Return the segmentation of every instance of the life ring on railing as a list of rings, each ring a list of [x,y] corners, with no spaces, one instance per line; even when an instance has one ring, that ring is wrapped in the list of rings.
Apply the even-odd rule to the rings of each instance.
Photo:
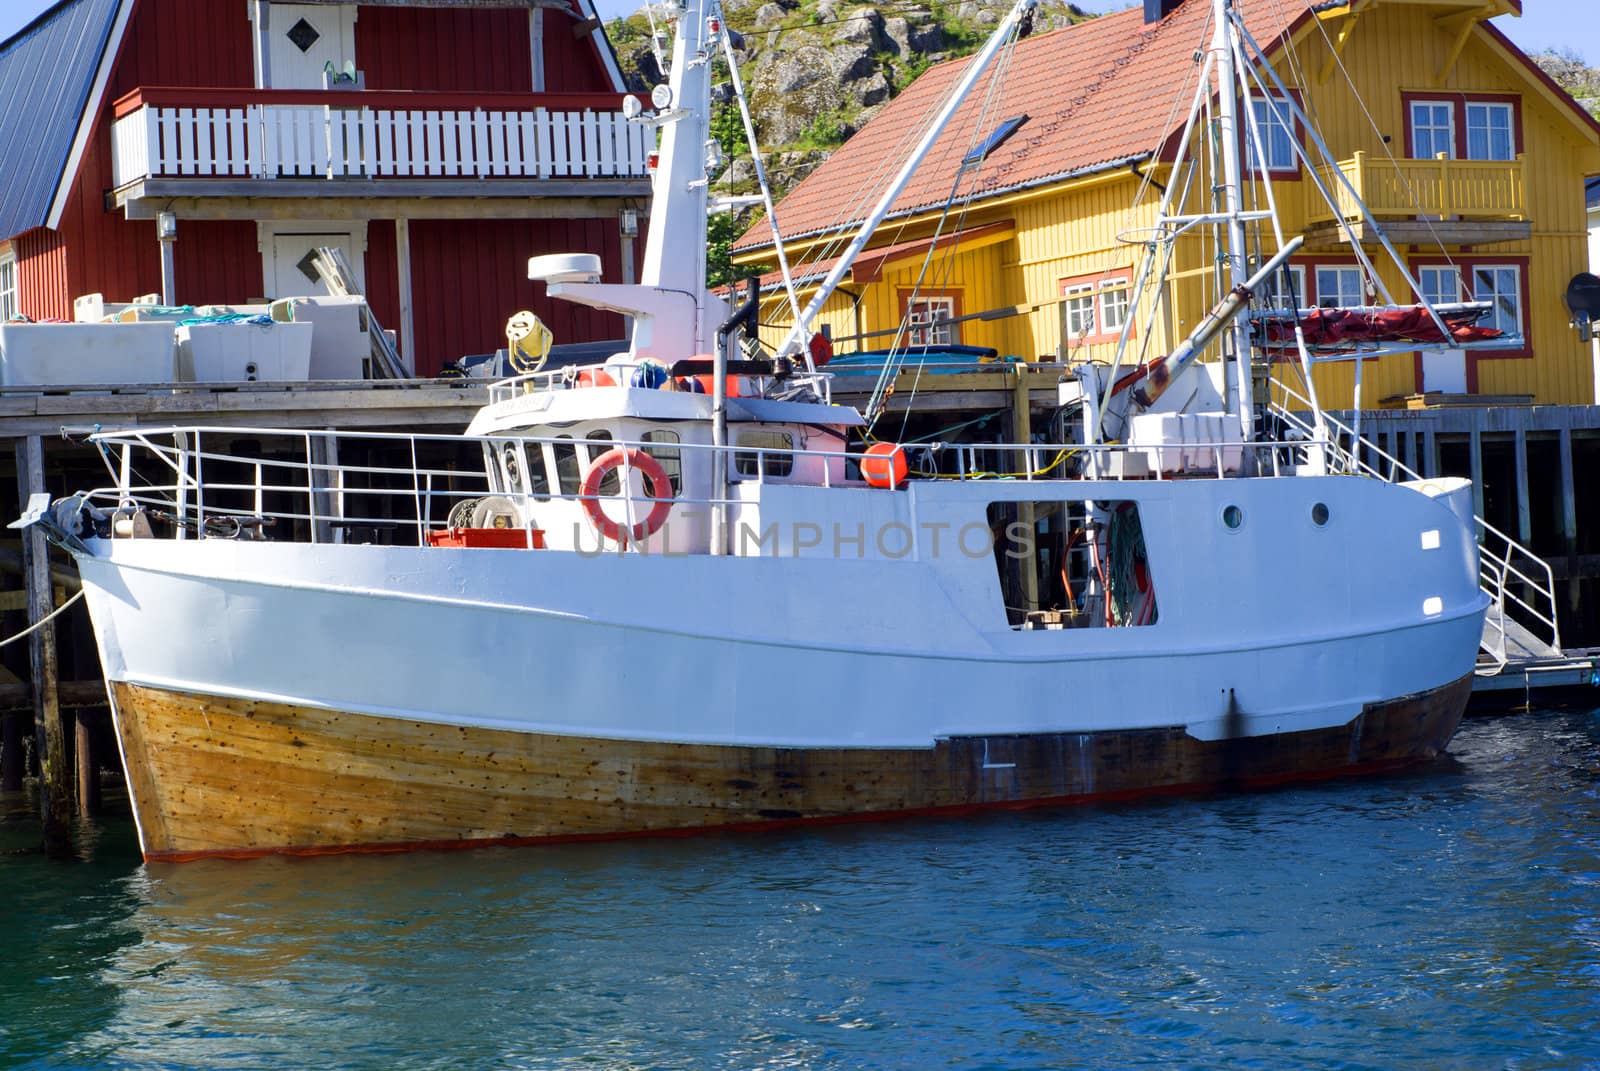
[[[659,530],[665,522],[673,505],[674,493],[670,479],[656,458],[638,449],[618,446],[606,451],[595,458],[583,478],[580,488],[583,509],[596,530],[604,537],[624,544],[641,542]],[[600,487],[606,475],[625,466],[640,471],[647,484],[649,500],[653,500],[652,507],[646,518],[624,531],[622,524],[608,516],[601,507]]]

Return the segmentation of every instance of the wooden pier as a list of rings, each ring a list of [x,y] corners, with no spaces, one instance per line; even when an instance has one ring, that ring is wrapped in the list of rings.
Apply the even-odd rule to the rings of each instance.
[[[9,465],[16,478],[17,505],[4,520],[18,517],[31,495],[44,490],[56,496],[107,480],[98,456],[81,445],[63,442],[62,429],[199,424],[214,426],[360,429],[450,433],[461,431],[488,398],[486,380],[218,384],[186,384],[179,387],[103,387],[0,388],[0,467]],[[99,808],[100,756],[111,756],[106,693],[85,611],[80,604],[0,652],[0,791],[17,792],[23,788],[30,752],[38,780],[47,853],[69,854],[73,814],[90,815]],[[42,532],[34,527],[17,542],[0,544],[0,576],[21,581],[20,587],[0,591],[0,617],[11,637],[45,618],[78,592],[76,573],[65,560],[54,564]],[[27,740],[23,727],[29,710],[34,734]]]

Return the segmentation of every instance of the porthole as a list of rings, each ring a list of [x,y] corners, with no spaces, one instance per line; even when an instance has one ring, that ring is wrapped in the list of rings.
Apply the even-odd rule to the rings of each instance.
[[[1221,518],[1224,525],[1231,530],[1236,530],[1241,527],[1243,520],[1243,514],[1241,508],[1236,505],[1228,505],[1222,510]]]
[[[1328,522],[1330,515],[1329,508],[1325,503],[1317,502],[1312,506],[1311,513],[1311,518],[1314,524],[1319,527],[1325,526]]]

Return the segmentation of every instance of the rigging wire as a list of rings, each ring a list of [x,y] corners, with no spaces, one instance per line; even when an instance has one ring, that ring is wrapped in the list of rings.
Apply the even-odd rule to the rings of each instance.
[[[1000,87],[1004,85],[1020,35],[1020,25],[1013,29],[989,74],[984,96],[973,122],[967,153],[987,130],[986,121],[1000,98]],[[908,327],[909,310],[915,307],[937,250],[939,238],[949,217],[951,204],[967,173],[965,166],[959,166],[907,304],[907,310],[891,343],[891,354],[898,349]],[[904,361],[903,353],[898,362],[891,358],[886,360],[868,407],[869,429],[874,428],[893,389],[893,381]],[[955,246],[945,253],[942,280],[947,285],[954,272],[955,258],[959,252],[959,236],[963,231],[978,185],[975,179],[970,183],[957,218]],[[919,359],[902,422],[901,435],[905,432],[927,358],[924,352]],[[974,176],[981,172],[982,160],[971,170]]]

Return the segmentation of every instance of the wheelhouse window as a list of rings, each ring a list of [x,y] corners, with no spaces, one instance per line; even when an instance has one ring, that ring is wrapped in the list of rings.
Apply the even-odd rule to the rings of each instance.
[[[614,440],[613,432],[605,429],[593,429],[584,436],[588,442],[595,444],[586,447],[585,472],[588,465],[593,465],[597,459],[609,449]],[[621,491],[621,466],[604,474],[596,492],[601,495],[616,495]]]
[[[645,452],[660,463],[670,482],[675,496],[682,493],[682,451],[677,447],[681,440],[677,432],[663,429],[646,431],[641,437],[642,441],[653,445],[645,447]]]
[[[1296,172],[1298,168],[1294,142],[1295,133],[1289,111],[1282,96],[1252,97],[1250,104],[1253,122],[1252,129],[1245,132],[1247,158],[1251,172]],[[1261,153],[1266,157],[1264,167],[1258,155],[1258,139]]]
[[[1317,306],[1325,308],[1357,307],[1365,304],[1365,294],[1361,270],[1357,267],[1336,266],[1332,267],[1317,267],[1315,273]]]
[[[1411,154],[1414,158],[1431,159],[1441,155],[1454,158],[1454,109],[1452,101],[1411,101],[1410,106],[1411,135]]]
[[[735,451],[734,466],[737,475],[749,478],[786,478],[792,473],[794,464],[794,440],[788,432],[754,430],[740,432],[737,438],[737,446],[749,449]],[[783,451],[770,454],[764,451]]]
[[[1479,323],[1483,326],[1492,327],[1510,335],[1523,336],[1522,316],[1521,268],[1516,265],[1475,265],[1471,271],[1473,300],[1490,302],[1492,307],[1489,317]]]
[[[0,322],[10,321],[17,317],[19,309],[16,260],[13,253],[8,252],[0,255]]]
[[[907,326],[908,344],[915,346],[939,346],[956,344],[960,338],[956,325],[949,322],[958,315],[955,298],[948,295],[918,297],[907,302],[904,321]]]
[[[573,496],[578,494],[580,486],[579,463],[575,446],[569,435],[558,436],[558,442],[551,445],[555,465],[556,483],[560,493],[564,496]]]

